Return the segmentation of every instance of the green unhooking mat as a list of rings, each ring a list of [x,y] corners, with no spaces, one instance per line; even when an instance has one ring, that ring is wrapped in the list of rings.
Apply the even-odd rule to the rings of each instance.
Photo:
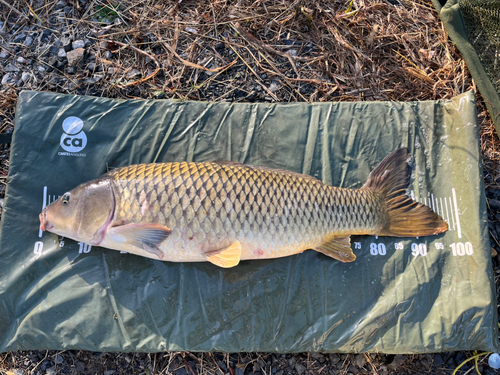
[[[0,243],[0,349],[82,349],[94,351],[168,351],[357,352],[413,353],[469,349],[498,351],[496,300],[491,262],[474,95],[469,92],[450,100],[409,103],[383,102],[337,103],[242,104],[146,100],[120,100],[23,91],[19,99]],[[450,228],[446,234],[424,238],[352,237],[352,247],[358,258],[354,263],[343,264],[314,251],[275,260],[243,261],[236,268],[222,269],[209,263],[168,263],[90,246],[39,231],[38,215],[43,207],[68,190],[115,167],[148,162],[228,160],[290,170],[314,176],[333,186],[361,188],[372,169],[389,153],[400,146],[407,146],[414,158],[412,181],[408,193],[443,216]]]

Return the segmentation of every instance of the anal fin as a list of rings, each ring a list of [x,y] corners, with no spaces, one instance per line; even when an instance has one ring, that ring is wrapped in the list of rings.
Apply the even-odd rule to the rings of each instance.
[[[342,262],[350,262],[355,261],[356,257],[352,251],[350,244],[350,236],[342,236],[340,237],[335,237],[331,240],[323,243],[315,249],[317,251]]]
[[[239,264],[241,257],[241,252],[242,248],[240,243],[241,242],[237,241],[228,247],[212,251],[207,252],[203,254],[205,256],[206,260],[220,267],[224,268],[228,268],[233,267]]]

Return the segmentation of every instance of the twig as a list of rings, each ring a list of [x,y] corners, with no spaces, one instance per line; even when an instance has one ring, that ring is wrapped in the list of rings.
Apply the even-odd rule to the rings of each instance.
[[[195,374],[193,370],[186,359],[184,355],[182,353],[182,358],[184,359],[186,367],[189,369],[192,375],[196,375]]]
[[[11,5],[9,4],[4,0],[0,0],[0,2],[7,6],[9,8],[13,11],[21,16],[26,19],[28,19],[30,18],[23,13],[18,10]]]
[[[274,93],[273,93],[261,82],[260,78],[257,74],[248,64],[239,54],[236,50],[236,49],[231,46],[233,45],[230,45],[230,47],[236,54],[240,59],[254,75],[257,79],[257,81],[268,94],[276,101],[278,101],[278,99]]]
[[[298,77],[299,75],[295,66],[292,60],[301,61],[310,61],[314,59],[314,58],[301,57],[297,56],[292,56],[289,52],[285,53],[277,50],[273,48],[269,45],[261,41],[252,35],[248,32],[237,22],[231,25],[241,36],[244,39],[248,42],[267,51],[268,52],[289,59]]]
[[[41,23],[43,23],[43,21],[41,19],[35,12],[26,0],[25,1],[25,2],[31,12],[36,19]]]
[[[36,368],[47,358],[48,354],[48,350],[47,350],[44,358],[39,362],[37,364],[31,371],[31,373],[34,373]]]
[[[157,75],[157,73],[161,70],[160,65],[158,61],[155,57],[148,53],[132,45],[106,39],[101,39],[109,43],[115,43],[123,47],[127,47],[132,49],[133,50],[150,58],[155,63],[157,67],[152,73],[145,77],[135,81],[126,84],[120,85],[118,86],[125,87],[142,83],[152,78]]]
[[[217,72],[224,70],[236,63],[237,59],[234,60],[230,63],[228,65],[212,69],[207,68],[201,65],[182,59],[175,51],[171,46],[164,42],[163,41],[163,45],[178,59],[185,65],[193,68],[202,70],[216,73]]]
[[[378,374],[375,367],[372,362],[369,356],[365,353],[364,354],[364,355],[371,366],[373,371],[374,375],[378,375]]]

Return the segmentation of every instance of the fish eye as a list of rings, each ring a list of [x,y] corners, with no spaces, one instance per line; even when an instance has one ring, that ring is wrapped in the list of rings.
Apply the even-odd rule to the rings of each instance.
[[[62,199],[62,203],[63,205],[67,205],[69,203],[70,199],[70,195],[71,194],[67,193],[63,195]]]

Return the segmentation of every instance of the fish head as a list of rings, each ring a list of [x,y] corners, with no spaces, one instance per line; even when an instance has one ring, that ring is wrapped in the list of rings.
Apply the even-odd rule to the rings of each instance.
[[[113,220],[115,205],[114,193],[109,178],[101,178],[80,185],[74,189],[64,194],[55,201],[46,207],[39,216],[40,222],[40,229],[43,231],[48,231],[62,236],[93,245],[98,245],[103,239],[107,229]]]

